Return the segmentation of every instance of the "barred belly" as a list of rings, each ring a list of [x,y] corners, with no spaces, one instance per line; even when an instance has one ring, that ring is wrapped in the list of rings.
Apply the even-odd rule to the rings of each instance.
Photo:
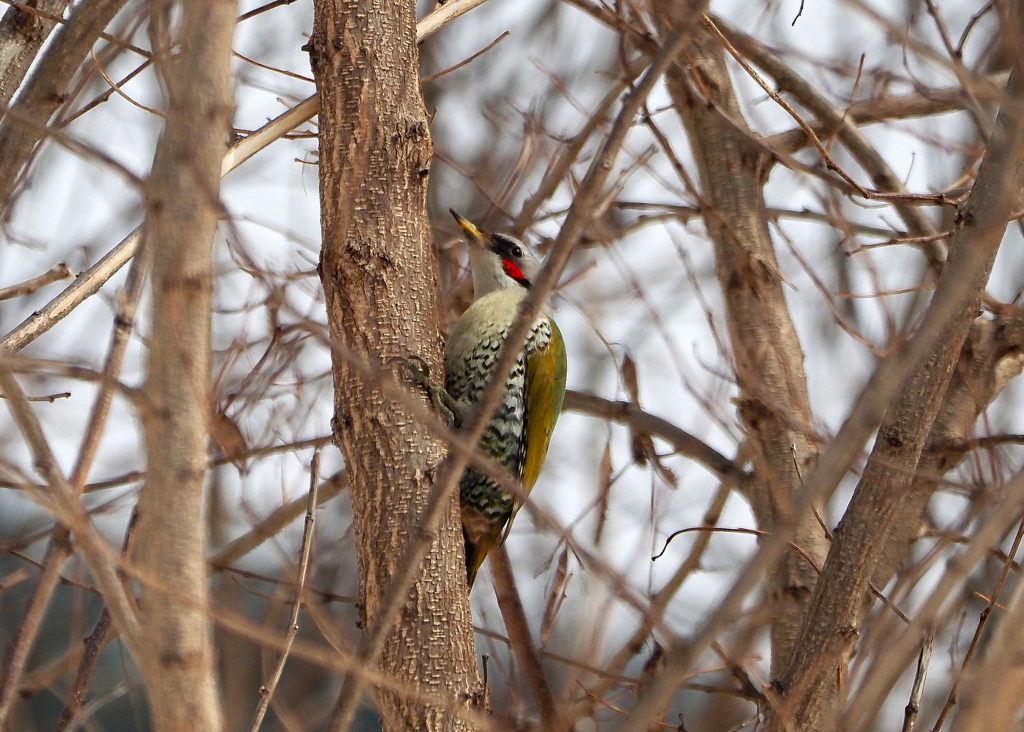
[[[534,327],[506,383],[502,400],[492,420],[486,428],[479,444],[480,450],[507,468],[516,479],[521,482],[526,462],[525,434],[528,416],[526,408],[526,358],[536,350],[546,348],[551,336],[551,329],[547,318],[541,318]],[[460,368],[452,369],[446,376],[446,389],[455,400],[473,406],[479,401],[494,369],[495,362],[508,330],[507,325],[485,335],[463,361]],[[466,470],[460,483],[460,499],[462,506],[475,508],[488,523],[503,524],[512,515],[515,505],[514,497],[496,483],[470,467]]]

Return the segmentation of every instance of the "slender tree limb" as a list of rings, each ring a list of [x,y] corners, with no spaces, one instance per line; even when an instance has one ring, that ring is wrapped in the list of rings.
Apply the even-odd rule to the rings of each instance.
[[[998,581],[986,606],[983,610],[967,653],[951,688],[945,704],[932,730],[938,732],[957,700],[957,690],[965,672],[968,678],[964,694],[963,706],[956,719],[955,732],[980,732],[999,729],[1012,729],[1024,698],[1024,644],[1019,631],[1024,621],[1024,584],[1018,584],[1006,612],[1002,614],[981,662],[969,667],[987,621],[991,616],[1024,534],[1024,520],[1022,520]]]
[[[965,109],[967,102],[967,96],[962,86],[923,90],[912,94],[890,96],[853,102],[846,111],[846,116],[855,126],[936,115]],[[767,137],[769,147],[792,154],[808,146],[811,140],[803,129],[796,128]],[[975,90],[974,98],[986,103],[998,102],[1003,96],[1008,74],[1003,73],[989,77],[989,83]],[[811,124],[812,128],[818,137],[827,137],[837,130],[834,117],[832,126],[825,118]],[[740,41],[738,47],[746,47],[748,43],[739,36],[733,36],[735,28],[721,27],[724,32]],[[757,64],[756,58],[750,57]]]
[[[851,154],[870,176],[873,185],[880,191],[902,194],[907,192],[903,183],[857,127],[850,115],[837,108],[808,82],[754,39],[730,26],[717,17],[714,21],[725,36],[755,64],[772,77],[781,90],[790,92],[805,106],[812,111],[829,130],[838,132],[839,138],[849,150]],[[920,207],[894,201],[894,206],[912,236],[926,237],[935,234],[935,229]],[[938,241],[931,241],[924,247],[934,271],[939,272],[945,259],[944,245]]]
[[[746,489],[751,476],[734,462],[695,437],[667,421],[646,412],[631,402],[607,400],[594,395],[567,390],[562,408],[628,425],[636,430],[665,440],[680,454],[692,459],[742,491]]]
[[[509,643],[521,666],[540,716],[540,727],[545,732],[559,732],[567,728],[558,709],[537,648],[532,637],[506,548],[503,544],[492,550],[490,562],[497,601],[507,630]]]
[[[970,438],[978,418],[1013,378],[1020,374],[1024,363],[1024,320],[1012,315],[999,315],[992,319],[978,317],[972,325],[935,421],[930,432],[916,470],[912,486],[903,503],[887,538],[873,575],[872,584],[877,587],[885,587],[909,553],[918,536],[931,497],[941,484],[943,477],[958,466],[975,444]],[[874,601],[866,597],[864,613]]]
[[[59,263],[45,273],[21,283],[0,289],[0,301],[12,299],[30,294],[51,283],[70,278],[74,276],[64,263]]]
[[[782,517],[793,513],[792,499],[818,458],[818,436],[812,425],[802,350],[789,310],[770,232],[763,190],[770,164],[753,144],[729,76],[721,41],[713,25],[696,35],[668,76],[668,90],[687,132],[701,178],[700,200],[706,226],[714,244],[716,274],[723,294],[740,395],[736,403],[753,456],[755,480],[745,490],[761,530],[774,534]],[[767,592],[772,608],[772,670],[779,671],[787,659],[820,566],[827,551],[827,540],[813,515],[805,516],[791,542],[807,551],[808,559],[789,549],[771,572]],[[735,128],[721,124],[723,115],[731,120]]]
[[[925,640],[922,645],[910,698],[905,709],[904,721],[901,732],[913,732],[923,695],[934,644],[934,636],[930,635]]]
[[[32,453],[36,469],[46,480],[49,488],[48,508],[60,522],[72,530],[107,603],[115,622],[129,646],[134,648],[139,638],[139,626],[133,603],[125,591],[116,572],[116,555],[93,528],[71,485],[64,477],[27,399],[7,365],[0,358],[0,387],[7,396],[5,401]],[[0,462],[0,473],[11,472]]]
[[[88,690],[101,653],[108,643],[116,637],[116,631],[113,627],[109,610],[105,607],[92,632],[84,641],[84,649],[81,657],[73,686],[55,732],[65,732],[70,729],[74,729],[85,713]],[[129,553],[138,513],[133,511],[128,523],[122,547],[122,557]],[[126,581],[125,583],[126,592],[132,591]]]
[[[605,665],[611,674],[621,674],[631,660],[643,650],[644,645],[665,613],[669,604],[689,577],[700,568],[702,560],[713,535],[712,530],[699,532],[687,557],[680,565],[669,580],[651,599],[649,615],[643,619],[630,638]],[[731,492],[731,485],[725,481],[718,489],[701,522],[701,527],[711,529],[716,526]],[[597,698],[601,698],[613,688],[615,681],[613,676],[601,680],[591,691]]]
[[[29,12],[17,6],[12,6],[0,19],[0,104],[8,104],[21,84],[44,42],[57,22],[38,13]],[[68,4],[67,0],[42,0],[37,8],[48,15],[59,16]]]
[[[296,588],[296,598],[289,617],[284,648],[271,676],[270,681],[260,689],[260,699],[249,732],[258,732],[273,695],[282,676],[289,653],[299,629],[298,621],[303,602],[303,598],[311,551],[316,508],[319,504],[317,495],[320,483],[320,452],[316,449],[313,456],[310,469],[310,485],[308,494],[305,523],[300,551],[300,556]]]
[[[241,536],[233,540],[211,556],[208,562],[215,571],[229,566],[270,538],[276,535],[305,511],[309,500],[305,497],[299,497],[279,507]],[[316,492],[318,505],[325,503],[346,490],[348,485],[347,474],[343,471],[325,480]]]
[[[134,323],[135,313],[148,273],[148,257],[135,259],[121,303],[104,368],[104,380],[92,408],[83,441],[70,481],[76,496],[80,496],[100,442],[114,394],[112,384],[117,382]],[[15,636],[0,681],[0,730],[12,708],[28,656],[35,643],[43,619],[59,580],[62,567],[73,551],[69,528],[59,523],[51,532],[39,578],[23,622]],[[81,710],[80,704],[71,715]]]

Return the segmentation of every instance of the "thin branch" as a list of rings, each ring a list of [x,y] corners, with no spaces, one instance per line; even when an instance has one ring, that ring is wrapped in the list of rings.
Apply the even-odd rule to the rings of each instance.
[[[545,732],[561,732],[567,728],[565,720],[561,717],[528,624],[506,547],[502,544],[491,551],[490,565],[494,580],[494,586],[497,600],[506,628],[510,645],[521,665],[540,717],[540,727]]]
[[[567,389],[563,405],[565,409],[617,422],[629,426],[638,432],[661,438],[670,444],[676,452],[697,462],[723,479],[731,482],[734,487],[744,490],[751,476],[734,462],[691,434],[663,419],[646,412],[632,402],[608,400],[597,396]]]
[[[0,301],[8,300],[30,294],[51,283],[70,278],[74,276],[65,263],[59,263],[48,271],[24,282],[11,286],[0,288]]]
[[[421,78],[421,85],[433,81],[459,69],[467,65],[490,50],[505,38],[509,36],[510,32],[506,30],[486,46],[453,66],[431,75]]]
[[[49,487],[49,508],[60,522],[69,527],[77,536],[79,545],[99,585],[113,617],[129,647],[134,647],[139,638],[139,626],[132,600],[125,592],[115,569],[116,559],[103,539],[96,533],[72,488],[63,475],[29,403],[6,363],[0,358],[0,387],[8,397],[6,401],[18,426],[32,453],[36,468],[46,480]]]
[[[259,702],[249,732],[258,732],[284,670],[287,659],[299,629],[298,620],[302,605],[311,551],[316,508],[319,504],[318,493],[320,482],[320,452],[318,448],[314,452],[310,468],[310,484],[307,502],[306,517],[301,546],[297,581],[296,598],[289,618],[284,647],[268,684],[259,689]]]
[[[987,605],[982,611],[969,647],[959,669],[956,674],[945,703],[935,723],[932,728],[931,732],[939,732],[952,709],[957,701],[957,693],[965,672],[977,649],[984,629],[996,605],[1006,579],[1013,564],[1013,560],[1024,538],[1024,518],[1020,523],[1011,548],[1004,563],[1002,571],[991,593]]]
[[[901,732],[913,732],[920,706],[934,645],[934,634],[929,634],[922,644],[921,652],[918,661],[916,673],[909,700],[905,710],[904,720]]]

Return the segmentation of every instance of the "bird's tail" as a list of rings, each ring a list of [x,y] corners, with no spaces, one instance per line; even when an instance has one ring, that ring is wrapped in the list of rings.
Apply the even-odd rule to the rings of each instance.
[[[467,583],[470,590],[471,590],[478,572],[490,550],[492,549],[500,535],[500,531],[481,537],[478,542],[472,542],[464,530],[467,576]]]

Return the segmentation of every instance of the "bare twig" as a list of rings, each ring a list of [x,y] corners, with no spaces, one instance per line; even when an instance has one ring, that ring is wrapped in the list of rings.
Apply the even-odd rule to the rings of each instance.
[[[929,634],[922,644],[914,681],[908,703],[905,709],[904,721],[901,732],[912,732],[918,715],[934,644],[934,634]]]
[[[991,593],[985,608],[981,612],[980,617],[969,647],[952,684],[946,700],[933,727],[931,732],[939,732],[957,701],[957,693],[965,672],[977,649],[984,629],[996,605],[1006,579],[1013,564],[1013,560],[1024,538],[1024,518],[1020,523],[1011,548],[1004,563],[1002,571]]]
[[[296,598],[289,618],[284,647],[268,683],[260,688],[258,705],[249,732],[258,732],[277,686],[281,678],[290,651],[299,630],[298,620],[302,605],[311,551],[316,508],[319,504],[318,493],[320,482],[320,451],[315,449],[310,468],[310,485],[307,500],[306,517],[301,546],[296,589]]]
[[[560,732],[566,728],[565,721],[561,717],[528,624],[506,548],[503,544],[491,551],[490,566],[494,577],[496,598],[506,627],[510,644],[522,667],[540,716],[541,727],[544,732]]]
[[[124,5],[125,0],[85,0],[76,5],[70,20],[56,31],[54,40],[10,107],[6,109],[0,129],[0,210],[7,207],[22,169],[28,160],[33,148],[41,138],[40,132],[65,98],[75,73],[102,32]]]
[[[59,263],[43,274],[16,285],[0,288],[0,301],[11,299],[30,294],[51,283],[70,278],[74,276],[64,263]]]

